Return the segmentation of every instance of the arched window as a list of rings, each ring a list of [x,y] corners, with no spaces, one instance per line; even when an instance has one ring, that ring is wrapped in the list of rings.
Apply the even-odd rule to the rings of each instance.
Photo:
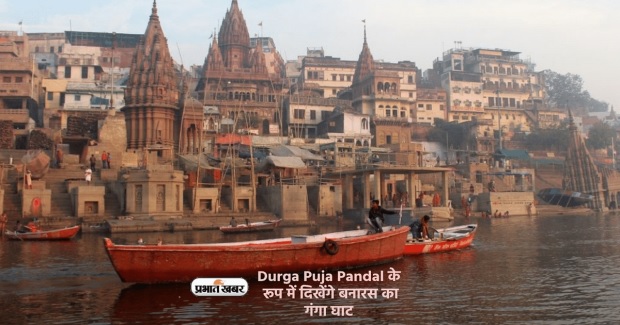
[[[363,118],[361,122],[361,125],[363,130],[367,130],[369,128],[368,124],[368,120],[365,118]]]
[[[392,83],[391,88],[393,93],[396,93],[397,91],[397,87],[396,83]]]
[[[385,92],[389,92],[390,90],[390,85],[387,81],[384,85]]]
[[[380,82],[378,82],[377,87],[377,91],[380,93],[384,92],[383,91],[383,84]]]

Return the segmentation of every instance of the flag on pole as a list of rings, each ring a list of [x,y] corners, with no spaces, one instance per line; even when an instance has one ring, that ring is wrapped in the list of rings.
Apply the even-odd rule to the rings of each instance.
[[[257,25],[260,26],[262,27],[263,26],[263,22],[262,21]]]
[[[366,20],[364,19],[361,21],[364,23],[366,23]]]
[[[18,24],[21,26],[23,24],[23,20],[20,20]]]

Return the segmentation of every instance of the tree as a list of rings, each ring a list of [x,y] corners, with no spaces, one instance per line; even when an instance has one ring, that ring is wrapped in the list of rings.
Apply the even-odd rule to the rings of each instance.
[[[449,145],[454,148],[460,148],[462,149],[467,137],[467,131],[466,127],[462,124],[455,122],[447,122],[442,119],[435,119],[435,127],[428,133],[427,138],[428,141],[441,143],[444,145]]]
[[[573,110],[584,109],[584,113],[589,112],[603,112],[608,110],[608,103],[601,101],[592,98],[587,90],[583,90],[583,80],[580,75],[568,73],[563,75],[550,70],[543,71],[547,96],[548,105],[563,108],[570,108]]]
[[[586,142],[589,147],[595,149],[601,149],[606,148],[610,146],[612,142],[612,138],[616,138],[616,133],[614,129],[608,125],[602,122],[598,122],[590,128]]]
[[[558,125],[552,128],[538,129],[533,130],[530,134],[528,134],[525,141],[528,149],[535,150],[544,150],[561,152],[565,152],[568,147],[569,131],[565,120]]]

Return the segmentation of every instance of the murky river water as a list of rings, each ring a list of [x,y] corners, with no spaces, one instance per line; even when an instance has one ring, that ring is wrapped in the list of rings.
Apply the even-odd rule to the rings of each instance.
[[[5,324],[187,324],[288,324],[292,323],[441,324],[618,324],[620,320],[620,215],[578,216],[556,216],[458,220],[451,223],[435,223],[436,228],[478,221],[480,227],[473,247],[461,251],[417,257],[407,257],[394,263],[358,270],[357,273],[386,271],[391,267],[402,272],[400,281],[345,283],[330,282],[337,288],[398,288],[398,299],[370,299],[354,300],[338,298],[322,300],[265,299],[262,288],[287,288],[283,283],[250,281],[250,292],[244,297],[196,297],[189,291],[189,285],[132,285],[122,283],[114,271],[102,247],[103,235],[85,234],[70,242],[0,242],[0,323]],[[141,236],[151,243],[162,237],[165,242],[208,242],[224,240],[232,241],[306,233],[308,228],[281,228],[274,233],[224,236],[216,231],[112,235],[115,241],[135,242]],[[311,302],[317,305],[353,305],[352,317],[311,317],[303,311]],[[312,228],[312,232],[335,231],[337,226],[324,226],[320,229]]]

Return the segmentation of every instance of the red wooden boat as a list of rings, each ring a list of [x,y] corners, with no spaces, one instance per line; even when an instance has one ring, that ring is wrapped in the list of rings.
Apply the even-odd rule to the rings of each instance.
[[[275,229],[280,223],[282,219],[275,219],[271,220],[258,222],[254,222],[246,224],[240,224],[234,227],[232,226],[223,226],[219,228],[221,232],[228,233],[255,232],[260,231],[271,231]]]
[[[80,230],[80,225],[69,227],[44,231],[38,230],[31,232],[26,232],[6,231],[5,235],[8,239],[13,240],[69,240],[73,238]]]
[[[467,225],[445,228],[436,230],[434,239],[430,240],[417,240],[413,239],[410,233],[404,248],[404,255],[417,255],[421,254],[442,252],[456,250],[471,246],[474,239],[477,227],[476,223]]]
[[[188,283],[199,277],[243,277],[256,278],[259,271],[274,273],[297,273],[308,271],[347,269],[385,263],[401,258],[409,227],[404,226],[399,228],[385,227],[382,233],[367,235],[367,230],[354,230],[311,236],[295,236],[286,238],[230,243],[200,244],[130,245],[116,245],[108,238],[104,238],[105,248],[114,268],[123,282],[151,283],[180,282]]]

